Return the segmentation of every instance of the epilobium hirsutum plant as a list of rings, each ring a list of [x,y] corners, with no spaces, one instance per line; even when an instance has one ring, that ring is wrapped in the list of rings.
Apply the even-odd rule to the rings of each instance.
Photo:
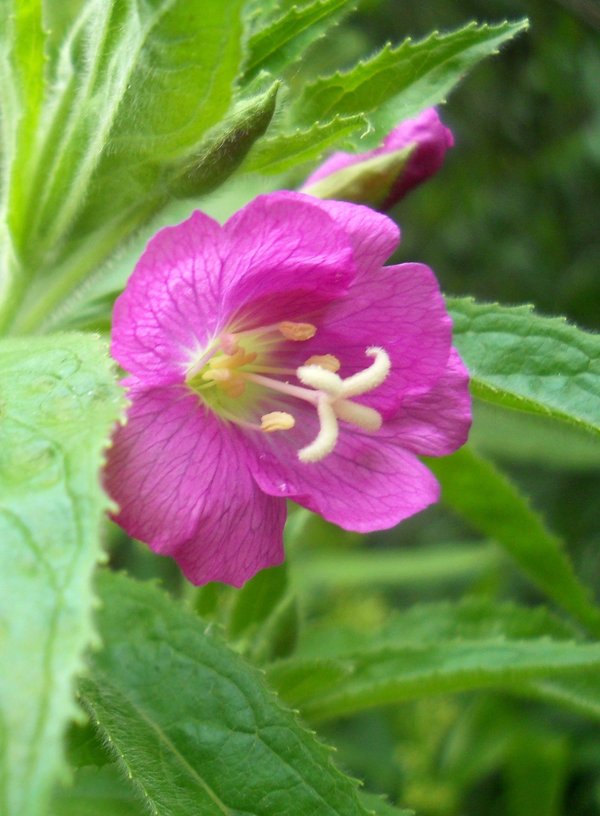
[[[470,812],[469,785],[508,774],[514,802],[548,803],[547,780],[566,778],[565,734],[540,732],[530,700],[563,702],[597,716],[600,614],[562,547],[511,483],[481,456],[490,438],[572,462],[598,433],[599,339],[561,321],[538,317],[528,309],[443,298],[427,262],[447,226],[442,206],[417,264],[395,256],[399,232],[393,221],[372,209],[396,204],[418,181],[433,203],[450,176],[439,169],[453,137],[435,110],[470,69],[527,26],[524,22],[476,25],[395,46],[365,43],[366,58],[349,66],[353,40],[341,23],[354,4],[348,0],[87,0],[66,3],[0,0],[0,813],[4,816],[255,814],[262,816],[394,816],[407,801],[431,816]],[[564,615],[499,602],[497,595],[513,584],[501,548]],[[403,522],[439,499],[465,518],[482,540],[438,509]],[[312,726],[329,719],[327,738],[341,749],[337,763]],[[464,444],[472,414],[465,360],[476,405],[473,447]],[[418,233],[401,200],[397,210],[406,237]],[[391,796],[390,803],[356,785],[357,775]],[[415,704],[409,701],[461,691],[460,699]],[[342,73],[331,67],[337,44],[345,42]],[[135,539],[177,560],[186,577]],[[318,47],[303,55],[327,33],[327,66]],[[459,141],[452,160],[469,165]],[[469,222],[462,230],[473,243],[480,238]],[[547,437],[559,421],[566,428],[558,439]],[[500,700],[485,685],[511,693]],[[357,718],[338,730],[337,718]]]
[[[130,534],[149,543],[157,552],[175,556],[188,578],[198,584],[216,580],[241,585],[258,570],[281,562],[286,499],[292,499],[344,528],[364,532],[391,527],[438,499],[438,484],[416,455],[447,455],[465,442],[471,418],[466,370],[451,345],[451,323],[432,271],[422,264],[382,265],[398,246],[399,230],[391,220],[365,207],[279,192],[258,197],[222,226],[198,211],[179,226],[165,228],[153,238],[115,305],[111,348],[114,357],[132,376],[126,381],[131,404],[126,425],[117,431],[108,458],[106,488],[119,507],[117,519]]]

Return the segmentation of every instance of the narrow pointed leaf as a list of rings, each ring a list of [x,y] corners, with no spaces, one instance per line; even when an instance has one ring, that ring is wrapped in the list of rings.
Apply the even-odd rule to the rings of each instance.
[[[277,19],[253,35],[248,44],[249,54],[246,67],[246,76],[251,77],[262,71],[267,71],[274,75],[278,75],[300,57],[304,51],[322,37],[329,28],[340,20],[344,13],[348,12],[354,4],[354,0],[316,0],[308,5],[294,5]]]
[[[338,115],[349,115],[366,112],[374,129],[372,141],[377,141],[401,120],[414,115],[425,108],[442,102],[455,85],[482,59],[496,52],[502,44],[527,28],[527,21],[511,23],[505,22],[494,26],[470,24],[462,29],[443,35],[435,33],[426,39],[416,43],[409,39],[396,48],[387,46],[373,57],[360,63],[350,70],[317,80],[306,87],[295,108],[295,116],[299,123],[309,124]]]
[[[252,150],[245,163],[243,169],[249,172],[255,171],[268,174],[283,172],[305,162],[319,160],[326,151],[335,146],[340,147],[350,135],[366,130],[367,120],[361,115],[345,117],[337,117],[324,124],[316,123],[310,128],[289,133],[282,133],[260,141]]]
[[[339,676],[327,687],[320,676],[320,661],[296,658],[272,664],[268,672],[269,679],[287,701],[300,707],[304,716],[313,721],[329,719],[350,714],[376,706],[423,698],[432,695],[503,686],[516,691],[529,681],[577,674],[584,669],[600,669],[600,644],[583,644],[566,641],[553,641],[547,638],[522,640],[497,638],[488,640],[460,640],[390,646],[355,654],[339,661],[345,670],[345,676]]]
[[[488,461],[477,454],[468,446],[449,457],[428,460],[428,464],[442,484],[442,501],[458,513],[478,530],[497,541],[512,557],[531,580],[552,599],[594,633],[600,634],[600,610],[592,601],[590,591],[577,577],[561,540],[547,530],[543,522],[520,494],[516,487]]]

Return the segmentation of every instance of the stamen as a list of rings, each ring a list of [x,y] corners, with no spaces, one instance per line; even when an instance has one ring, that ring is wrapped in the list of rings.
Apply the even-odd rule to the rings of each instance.
[[[373,363],[367,369],[360,371],[344,380],[343,385],[342,393],[344,397],[351,397],[359,395],[372,390],[382,384],[389,374],[391,367],[391,362],[387,353],[382,348],[374,347],[366,348],[366,355],[375,358]]]
[[[270,432],[284,430],[289,430],[295,426],[295,418],[289,413],[281,411],[276,411],[266,414],[261,417],[261,431]]]
[[[322,395],[317,404],[317,409],[320,425],[319,433],[312,443],[298,451],[299,460],[305,463],[319,461],[332,452],[336,444],[339,433],[339,429],[334,408],[325,395]]]
[[[305,341],[310,339],[316,335],[317,328],[314,324],[308,323],[303,323],[288,321],[285,321],[278,323],[277,328],[279,331],[286,339],[294,341]]]
[[[304,364],[304,366],[316,365],[334,373],[340,370],[341,364],[338,358],[331,354],[327,354],[323,355],[312,355]]]
[[[327,370],[317,365],[311,365],[309,366],[302,366],[297,369],[297,376],[303,384],[308,385],[316,389],[324,392],[334,397],[341,396],[343,392],[344,382],[336,373]]]

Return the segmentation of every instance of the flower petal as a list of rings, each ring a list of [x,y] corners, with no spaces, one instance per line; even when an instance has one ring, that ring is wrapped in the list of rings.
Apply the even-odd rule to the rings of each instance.
[[[456,350],[452,349],[445,373],[428,393],[417,396],[408,396],[396,418],[386,423],[381,431],[384,435],[402,439],[403,446],[419,455],[442,456],[452,453],[466,442],[472,421],[471,408],[471,399],[468,386],[469,378],[468,372]]]
[[[115,519],[130,535],[146,542],[156,552],[174,557],[188,578],[196,585],[218,580],[240,586],[260,569],[283,561],[282,532],[285,520],[285,502],[268,497],[256,487],[246,461],[246,447],[233,428],[219,420],[199,403],[198,398],[178,385],[144,390],[139,385],[130,390],[131,405],[127,424],[116,431],[106,468],[106,488],[120,508]]]
[[[247,437],[257,452],[253,475],[260,488],[271,496],[289,498],[349,531],[366,532],[391,527],[435,502],[439,496],[439,487],[434,477],[413,453],[402,448],[402,440],[374,434],[368,435],[340,423],[341,432],[334,452],[317,463],[301,463],[298,458],[298,450],[314,438],[318,430],[314,410],[304,406],[294,408],[296,429],[275,434]]]
[[[365,397],[363,401],[391,417],[402,403],[407,393],[420,394],[426,393],[445,372],[451,346],[451,322],[433,272],[426,265],[409,263],[383,268],[369,277],[361,277],[352,287],[348,295],[328,308],[322,317],[315,337],[303,344],[301,349],[291,351],[295,354],[301,353],[306,359],[313,355],[333,354],[342,362],[340,376],[347,377],[365,368],[371,362],[365,354],[366,347],[383,347],[392,360],[392,370],[384,383]]]
[[[377,271],[390,257],[397,248],[400,240],[400,231],[397,225],[388,217],[365,206],[340,201],[324,200],[315,199],[320,207],[341,226],[352,241],[355,261],[357,265],[357,279],[363,276],[368,276]]]
[[[125,290],[116,301],[113,318],[111,352],[124,369],[144,380],[146,385],[164,385],[181,380],[190,359],[201,344],[217,331],[223,312],[220,306],[221,248],[221,226],[201,212],[194,212],[190,218],[178,225],[161,229],[149,243],[130,277]]]
[[[289,192],[278,192],[258,197],[237,213],[223,226],[228,243],[228,253],[224,262],[226,309],[232,316],[238,315],[242,323],[234,327],[244,329],[292,318],[310,313],[345,293],[355,277],[355,266],[350,238],[312,197]]]
[[[413,119],[407,119],[389,133],[379,151],[384,152],[394,151],[412,144],[415,148],[406,166],[394,184],[388,197],[382,205],[382,209],[388,209],[400,200],[413,188],[426,180],[440,169],[444,161],[446,151],[454,145],[454,139],[451,130],[442,124],[435,108],[429,108]]]

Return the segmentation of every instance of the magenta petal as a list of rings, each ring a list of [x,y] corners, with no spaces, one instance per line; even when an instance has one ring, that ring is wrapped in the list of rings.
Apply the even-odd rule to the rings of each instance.
[[[114,305],[111,352],[121,366],[144,381],[145,385],[165,385],[181,379],[190,357],[206,339],[214,333],[221,319],[219,282],[221,274],[221,226],[201,212],[195,212],[182,224],[160,230],[149,243],[128,281],[126,288]]]
[[[334,452],[318,463],[304,464],[298,460],[298,449],[312,440],[318,429],[313,408],[301,406],[294,410],[298,430],[280,432],[276,435],[247,437],[258,454],[253,470],[255,479],[261,490],[272,496],[289,498],[346,529],[361,532],[389,528],[438,500],[439,487],[434,477],[413,453],[402,448],[402,440],[363,433],[350,428],[344,423]]]
[[[350,238],[345,232],[314,198],[296,193],[280,192],[258,197],[237,213],[223,227],[228,243],[228,253],[224,262],[227,278],[226,310],[233,316],[237,328],[246,328],[308,314],[345,293],[355,277],[355,265]],[[234,318],[239,315],[242,321],[241,327]]]
[[[418,396],[407,396],[396,418],[385,423],[381,433],[392,438],[402,439],[402,445],[420,455],[443,456],[452,453],[466,442],[471,424],[471,399],[468,386],[469,378],[468,373],[456,350],[452,349],[446,370],[441,378],[428,393]]]
[[[395,151],[411,144],[416,145],[406,166],[396,181],[387,199],[383,204],[383,209],[388,209],[401,199],[412,189],[427,179],[441,168],[447,151],[454,143],[453,134],[441,121],[435,109],[431,108],[424,111],[418,116],[403,122],[386,137],[380,151],[385,152]]]
[[[260,569],[283,561],[282,532],[285,520],[285,502],[271,498],[257,488],[246,461],[246,451],[235,431],[202,406],[196,396],[177,385],[147,390],[130,389],[132,402],[127,423],[116,431],[106,466],[106,487],[110,496],[120,507],[115,520],[132,536],[146,542],[156,552],[174,557],[190,581],[196,584],[221,581],[240,586]]]
[[[378,270],[390,257],[397,248],[400,240],[400,231],[398,227],[390,218],[367,207],[346,202],[326,200],[317,200],[319,206],[341,226],[352,241],[355,261],[357,265],[357,276],[368,275]]]
[[[383,347],[392,360],[392,370],[386,381],[364,400],[388,416],[392,416],[401,404],[407,393],[425,393],[442,375],[446,368],[451,346],[451,322],[433,272],[423,264],[404,264],[382,268],[368,278],[360,277],[347,297],[338,301],[329,308],[315,337],[302,346],[305,359],[311,355],[331,353],[338,356],[342,362],[341,376],[347,376],[366,367],[370,361],[365,355],[366,348],[370,346]]]

